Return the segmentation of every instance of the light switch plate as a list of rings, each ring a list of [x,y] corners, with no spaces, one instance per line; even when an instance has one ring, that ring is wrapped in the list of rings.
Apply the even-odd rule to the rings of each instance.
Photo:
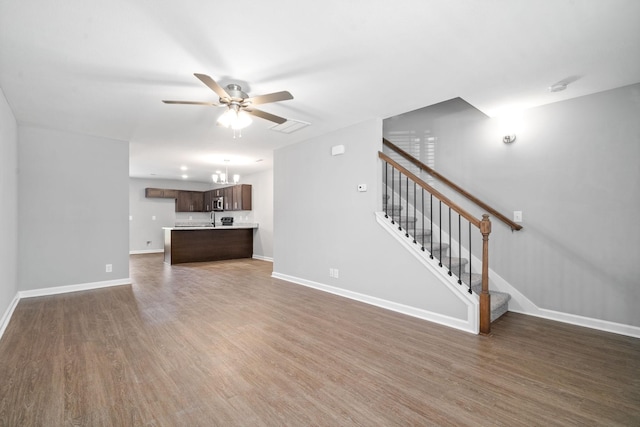
[[[519,223],[521,223],[523,220],[523,216],[522,211],[514,211],[513,214],[513,218],[514,222]]]

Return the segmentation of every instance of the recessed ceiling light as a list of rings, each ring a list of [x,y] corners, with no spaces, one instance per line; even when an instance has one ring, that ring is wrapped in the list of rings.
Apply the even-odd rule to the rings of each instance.
[[[183,179],[187,179],[188,177],[188,175],[184,174],[182,176]]]
[[[185,166],[181,166],[180,169],[183,171],[185,171],[189,169]]]

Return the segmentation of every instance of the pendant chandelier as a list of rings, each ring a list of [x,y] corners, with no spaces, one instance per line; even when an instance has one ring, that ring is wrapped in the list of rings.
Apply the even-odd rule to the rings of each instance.
[[[225,172],[220,171],[216,171],[216,173],[212,175],[212,179],[213,183],[218,184],[237,184],[240,178],[239,174],[234,174],[232,183],[229,181],[228,164],[230,160],[225,159]]]

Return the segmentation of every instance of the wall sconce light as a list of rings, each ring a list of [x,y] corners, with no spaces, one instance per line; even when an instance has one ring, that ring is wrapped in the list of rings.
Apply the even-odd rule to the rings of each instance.
[[[512,144],[516,139],[516,133],[520,133],[523,127],[522,124],[522,110],[512,107],[511,108],[501,111],[501,115],[497,116],[498,121],[497,126],[498,135],[501,135],[502,142],[506,144]]]
[[[513,133],[511,134],[510,134],[503,136],[503,142],[507,144],[513,143],[516,139],[516,135]]]

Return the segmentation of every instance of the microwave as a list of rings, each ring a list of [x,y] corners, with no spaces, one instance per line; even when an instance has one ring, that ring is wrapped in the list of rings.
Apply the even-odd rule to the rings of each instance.
[[[222,196],[221,196],[213,199],[213,210],[216,211],[223,211],[224,209],[224,201]]]

